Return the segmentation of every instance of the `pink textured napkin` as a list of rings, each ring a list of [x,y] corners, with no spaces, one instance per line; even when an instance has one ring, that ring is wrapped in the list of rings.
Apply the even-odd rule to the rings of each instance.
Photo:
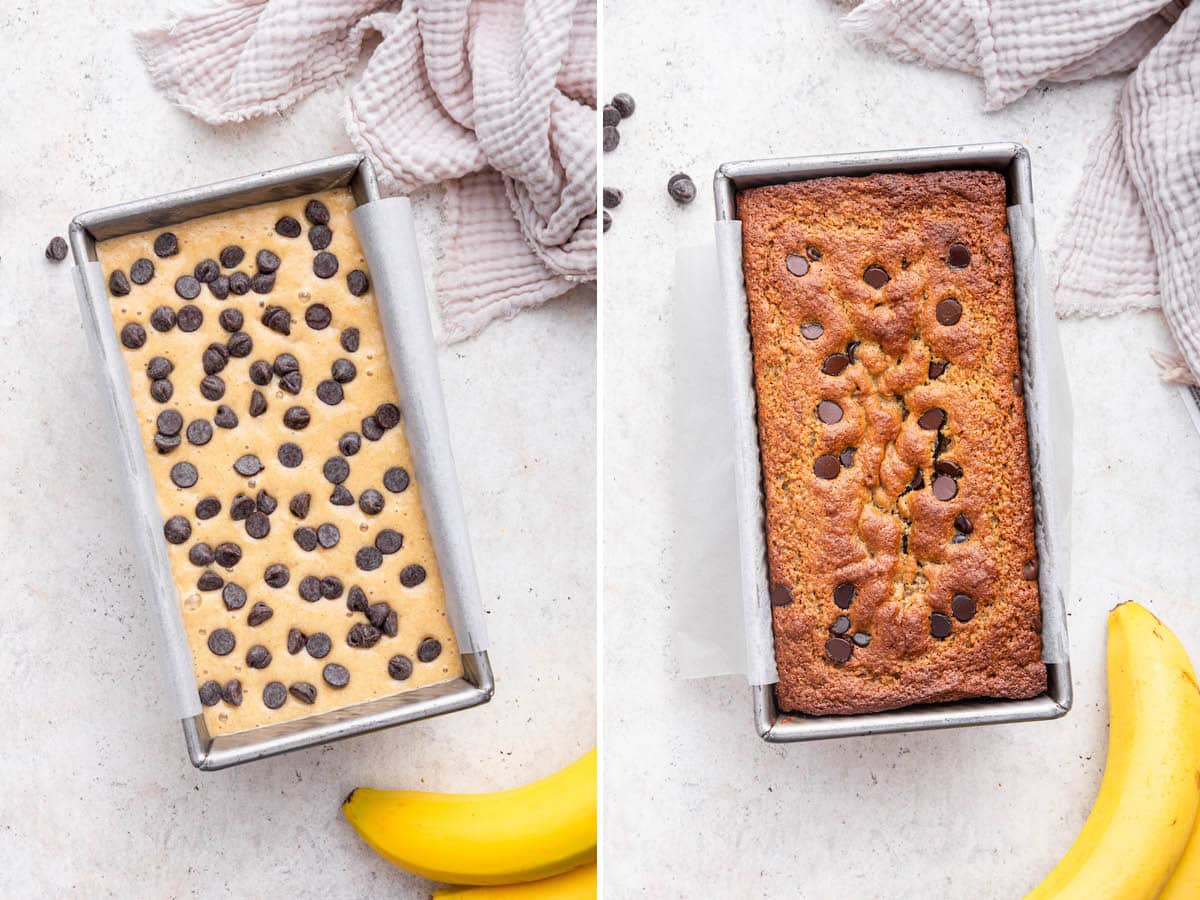
[[[868,0],[847,15],[847,27],[899,58],[968,72],[983,79],[988,110],[1011,103],[1040,82],[1067,82],[1134,69],[1123,87],[1114,119],[1093,147],[1074,209],[1060,242],[1056,304],[1060,315],[1102,315],[1161,306],[1187,366],[1157,354],[1165,378],[1188,380],[1200,367],[1200,227],[1200,9],[1179,0]]]
[[[138,34],[136,39],[153,79],[170,100],[208,123],[225,123],[281,111],[325,85],[339,81],[357,64],[364,39],[372,31],[382,36],[358,82],[349,88],[345,124],[353,144],[373,160],[386,190],[404,193],[432,183],[445,183],[444,213],[449,233],[435,281],[448,341],[470,338],[490,322],[558,296],[577,283],[595,280],[597,259],[595,124],[596,88],[596,0],[366,0],[218,0],[204,8]]]

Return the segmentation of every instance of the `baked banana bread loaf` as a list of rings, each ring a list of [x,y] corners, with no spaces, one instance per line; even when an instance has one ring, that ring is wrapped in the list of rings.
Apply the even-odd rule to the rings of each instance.
[[[743,191],[738,199],[753,351],[780,709],[809,714],[851,714],[974,697],[1027,698],[1045,691],[1027,437],[1020,373],[1004,178],[990,170],[822,178]]]

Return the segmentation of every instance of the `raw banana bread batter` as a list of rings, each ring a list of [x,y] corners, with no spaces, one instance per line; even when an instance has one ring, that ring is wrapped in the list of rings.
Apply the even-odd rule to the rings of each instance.
[[[286,721],[459,677],[462,666],[445,610],[441,580],[420,502],[370,280],[348,214],[355,204],[349,189],[337,190],[200,218],[176,226],[103,241],[97,247],[142,429],[208,730],[215,736]]]

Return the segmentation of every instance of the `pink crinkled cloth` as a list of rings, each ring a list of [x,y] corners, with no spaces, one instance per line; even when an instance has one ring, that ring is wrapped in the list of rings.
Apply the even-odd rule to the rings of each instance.
[[[1192,381],[1200,372],[1200,196],[1200,9],[1178,0],[869,0],[848,13],[846,24],[853,31],[901,59],[968,72],[983,79],[987,108],[996,109],[1016,100],[1040,82],[1069,82],[1133,69],[1123,87],[1114,119],[1093,146],[1073,213],[1060,240],[1056,305],[1060,315],[1111,315],[1122,311],[1161,307],[1183,357],[1173,365],[1156,353],[1167,379]]]
[[[155,83],[171,101],[209,124],[227,123],[284,110],[307,95],[347,74],[358,62],[363,41],[373,31],[382,37],[347,96],[346,125],[352,143],[373,160],[385,190],[404,193],[434,183],[445,183],[444,213],[449,233],[435,282],[445,336],[450,342],[473,336],[490,322],[546,301],[597,275],[596,128],[596,0],[407,0],[403,4],[378,0],[221,0],[135,36]]]

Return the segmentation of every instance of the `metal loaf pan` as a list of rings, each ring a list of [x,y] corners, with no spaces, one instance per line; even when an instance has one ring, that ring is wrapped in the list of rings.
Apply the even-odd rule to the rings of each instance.
[[[461,654],[464,677],[308,717],[229,735],[210,736],[202,714],[181,719],[191,762],[201,770],[215,770],[479,705],[490,700],[495,685],[486,651]],[[242,177],[80,214],[70,225],[70,243],[77,268],[96,262],[95,244],[105,239],[177,224],[194,218],[349,185],[359,206],[380,199],[372,164],[359,154],[346,154]],[[118,367],[109,363],[120,355],[111,321],[107,290],[91,289],[83,278],[79,290],[84,322],[109,397],[123,457],[122,467],[134,505],[137,557],[159,611],[166,653],[177,663],[182,652],[190,669],[191,657],[161,536],[161,520],[122,361]],[[448,606],[463,598],[451,596],[450,585],[470,585],[464,594],[478,593],[473,569],[467,564],[462,571],[443,572]],[[432,477],[420,464],[434,449],[422,444],[426,437],[422,429],[408,430],[417,481]],[[433,525],[428,492],[422,493],[438,563],[463,555],[442,553],[447,536]],[[401,343],[384,328],[394,373]],[[440,484],[434,493],[458,499],[458,484]],[[435,415],[445,416],[440,394]],[[453,467],[437,466],[442,476]]]
[[[845,716],[810,716],[780,712],[772,683],[751,685],[755,727],[765,742],[780,743],[1060,718],[1070,710],[1073,699],[1064,617],[1056,615],[1054,624],[1043,627],[1043,637],[1064,648],[1062,661],[1047,663],[1048,689],[1043,695],[1027,700],[980,699],[914,706],[891,711]],[[1028,150],[1018,143],[997,143],[733,162],[720,165],[713,179],[717,222],[735,221],[738,190],[828,176],[857,176],[883,172],[911,173],[955,169],[987,169],[1005,175],[1009,207],[1020,205],[1027,217],[1032,213],[1031,165]],[[756,424],[751,401],[735,411],[735,453],[748,462],[736,468],[736,490],[742,513],[743,528],[758,531],[741,541],[743,556],[750,547],[755,559],[743,559],[744,594],[750,580],[761,598],[767,596],[762,477]],[[1048,602],[1062,605],[1061,591],[1045,574],[1060,545],[1046,508],[1054,493],[1052,464],[1037,465],[1054,458],[1049,431],[1033,427],[1030,419],[1029,436],[1036,539],[1041,564],[1040,591],[1044,611]],[[1017,312],[1023,386],[1028,409],[1033,385],[1043,385],[1051,373],[1039,379],[1030,345],[1034,311],[1018,289]],[[734,395],[752,396],[753,377],[738,352],[749,354],[750,336],[745,326],[730,340]],[[740,304],[743,321],[747,313],[740,244],[730,258],[736,260],[737,276],[722,277],[723,291],[739,293],[725,300]],[[1031,283],[1034,273],[1022,270],[1014,251],[1014,283]],[[770,611],[748,603],[747,622],[764,613],[769,627]]]

